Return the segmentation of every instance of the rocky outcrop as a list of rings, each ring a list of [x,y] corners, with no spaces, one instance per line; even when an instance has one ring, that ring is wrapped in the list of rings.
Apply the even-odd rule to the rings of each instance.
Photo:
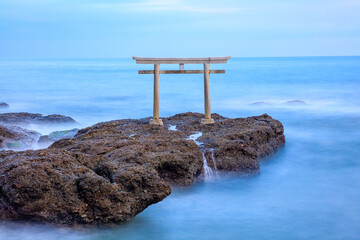
[[[120,120],[97,124],[91,127],[80,130],[74,138],[70,139],[64,139],[56,142],[49,148],[54,150],[59,149],[64,149],[71,152],[79,152],[89,154],[93,156],[93,169],[109,161],[120,164],[124,162],[129,163],[144,164],[157,170],[160,176],[168,182],[172,184],[181,185],[190,185],[196,177],[200,175],[202,170],[202,162],[201,153],[197,145],[192,141],[187,139],[188,135],[180,131],[171,131],[166,127],[160,127],[148,124],[148,119],[140,120]]]
[[[209,165],[223,171],[255,172],[259,170],[259,159],[273,153],[285,143],[282,124],[265,114],[257,117],[230,119],[213,113],[215,123],[210,125],[199,125],[203,114],[193,113],[184,113],[167,118],[163,118],[164,126],[148,125],[149,118],[137,120],[126,119],[101,123],[78,131],[74,138],[63,139],[56,142],[47,149],[34,151],[30,150],[24,152],[0,151],[0,218],[14,220],[34,220],[60,224],[103,224],[116,223],[129,220],[148,206],[161,200],[170,194],[170,185],[189,185],[203,174],[203,152],[207,159],[216,158],[216,161],[208,161]],[[197,132],[203,133],[196,143],[188,137]],[[169,130],[170,125],[176,125],[176,131]]]
[[[37,143],[41,145],[42,144],[49,146],[50,145],[56,141],[66,138],[71,138],[75,136],[79,129],[75,128],[74,129],[58,131],[51,132],[49,135],[41,135]]]
[[[33,144],[37,142],[40,136],[40,134],[34,131],[27,130],[19,127],[6,125],[0,125],[0,149],[4,149],[23,150],[31,147]]]
[[[271,103],[262,101],[258,101],[260,102],[254,102],[249,105],[256,106],[266,106],[271,105]]]
[[[63,125],[65,126],[77,124],[77,122],[71,118],[66,116],[60,115],[52,115],[44,116],[40,114],[26,113],[4,113],[0,115],[0,149],[24,150],[31,149],[38,143],[37,147],[47,147],[54,142],[61,139],[66,138],[73,137],[76,133],[78,129],[73,129],[65,131],[57,131],[45,136],[42,136],[37,132],[25,129],[27,127],[31,124],[40,125]]]
[[[76,124],[77,122],[73,119],[70,117],[65,116],[61,115],[56,115],[54,114],[45,116],[41,114],[28,113],[24,112],[20,112],[18,113],[4,113],[0,114],[0,123],[18,126],[25,126],[31,124]]]
[[[106,177],[100,175],[88,167],[92,160],[90,155],[70,152],[62,150],[55,151],[51,150],[37,151],[29,150],[25,152],[0,152],[0,179],[0,218],[7,220],[25,220],[42,221],[54,224],[82,224],[115,223],[129,220],[148,206],[161,200],[170,194],[171,190],[168,184],[160,178],[154,169],[139,164],[121,164],[115,171],[111,181]]]
[[[290,105],[307,105],[307,103],[301,100],[292,100],[290,101],[286,101],[285,104]]]
[[[0,108],[9,108],[9,104],[8,104],[4,102],[0,102]]]
[[[274,153],[277,149],[285,143],[284,130],[282,124],[278,121],[273,119],[266,114],[256,117],[229,119],[213,113],[215,124],[207,125],[201,125],[197,124],[203,116],[202,114],[190,113],[176,115],[167,119],[164,122],[172,125],[176,125],[178,130],[184,132],[188,135],[194,132],[201,132],[203,135],[196,140],[202,143],[201,148],[205,153],[206,158],[211,160],[207,162],[213,169],[215,162],[217,170],[232,171],[253,172],[259,170],[259,159]],[[187,119],[185,123],[183,119]]]

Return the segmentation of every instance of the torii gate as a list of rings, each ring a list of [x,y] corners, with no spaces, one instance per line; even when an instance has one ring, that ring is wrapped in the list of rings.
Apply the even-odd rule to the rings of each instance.
[[[151,58],[133,57],[137,64],[154,64],[154,70],[139,70],[138,73],[141,74],[154,74],[154,89],[153,112],[153,119],[150,120],[150,124],[159,125],[163,125],[162,121],[159,117],[159,74],[204,74],[204,92],[205,114],[205,118],[201,120],[201,124],[210,124],[214,123],[214,119],[211,118],[210,90],[210,73],[225,73],[225,70],[209,70],[209,64],[220,63],[226,63],[232,57],[228,56],[226,57],[217,57],[195,58]],[[204,70],[184,70],[184,64],[204,64]],[[160,70],[160,64],[179,64],[179,70]]]

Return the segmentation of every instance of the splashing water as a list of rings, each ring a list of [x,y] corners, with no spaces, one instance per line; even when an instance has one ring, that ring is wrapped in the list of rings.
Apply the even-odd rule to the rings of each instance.
[[[188,140],[193,140],[199,147],[203,144],[201,142],[197,141],[198,138],[202,136],[202,132],[197,132],[193,134],[188,137]]]
[[[204,173],[204,179],[207,180],[211,179],[213,175],[213,169],[212,171],[211,167],[208,166],[207,160],[204,152],[202,151],[203,162],[204,164],[203,163]]]
[[[215,176],[218,177],[218,171],[216,163],[216,159],[214,154],[214,150],[212,148],[211,152],[211,156],[213,163],[215,172],[214,170],[215,173]]]
[[[168,130],[175,131],[177,131],[177,126],[175,125],[170,125],[168,128]]]

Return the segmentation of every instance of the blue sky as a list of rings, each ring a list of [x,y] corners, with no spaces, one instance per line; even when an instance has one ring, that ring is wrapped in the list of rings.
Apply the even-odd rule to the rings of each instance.
[[[218,0],[141,0],[131,1],[83,0],[0,0],[0,58],[5,59],[40,58],[79,58],[148,56],[155,57],[182,57],[221,56],[230,55],[236,57],[299,56],[319,56],[360,55],[360,0],[287,0],[252,1]]]

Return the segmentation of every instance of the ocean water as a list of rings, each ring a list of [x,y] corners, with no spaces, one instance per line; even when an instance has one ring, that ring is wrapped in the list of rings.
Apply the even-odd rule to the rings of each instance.
[[[252,175],[221,175],[212,181],[200,181],[190,187],[173,189],[173,193],[163,201],[149,207],[130,222],[111,228],[71,229],[40,225],[9,223],[0,223],[0,239],[206,239],[360,239],[360,57],[304,57],[300,58],[232,58],[227,64],[211,65],[211,69],[226,69],[226,74],[211,74],[211,89],[212,111],[230,117],[245,117],[267,113],[282,122],[285,128],[286,146],[274,155],[262,160],[260,173]],[[4,112],[26,111],[47,114],[63,114],[73,117],[83,127],[102,121],[115,119],[149,117],[152,113],[152,75],[138,75],[136,70],[151,69],[152,65],[137,65],[132,59],[102,59],[84,60],[72,60],[0,61],[0,100],[10,104],[10,108],[0,110]],[[203,75],[160,75],[160,116],[168,116],[181,112],[192,111],[203,112]],[[35,130],[45,134],[55,129],[33,126]],[[177,69],[175,65],[161,65],[162,69]],[[200,65],[185,65],[185,69],[198,69]]]

